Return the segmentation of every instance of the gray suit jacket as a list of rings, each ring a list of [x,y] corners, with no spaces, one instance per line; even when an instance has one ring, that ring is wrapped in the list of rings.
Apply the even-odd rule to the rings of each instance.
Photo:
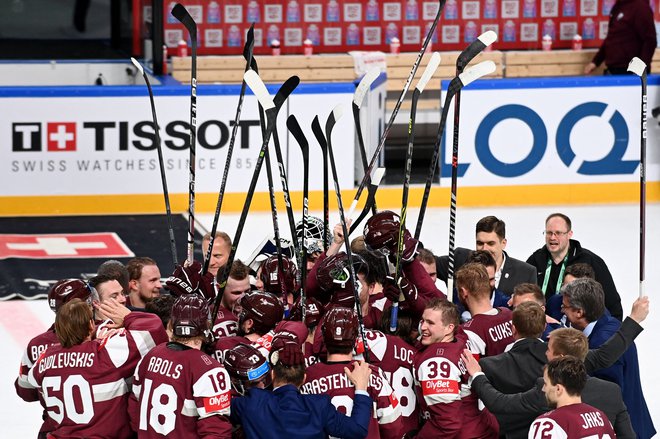
[[[525,262],[511,257],[505,252],[506,257],[499,284],[497,288],[506,294],[511,295],[515,286],[521,283],[537,283],[537,275],[535,267]],[[442,280],[446,283],[448,276],[448,256],[436,257],[436,269],[438,278]],[[455,249],[454,258],[454,273],[465,263],[469,255],[472,250],[459,247]]]

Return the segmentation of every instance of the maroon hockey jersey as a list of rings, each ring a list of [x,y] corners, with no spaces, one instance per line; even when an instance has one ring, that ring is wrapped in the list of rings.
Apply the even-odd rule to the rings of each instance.
[[[229,419],[231,399],[229,375],[221,364],[203,352],[178,343],[162,343],[150,351],[139,364],[134,374],[132,392],[129,402],[129,413],[133,429],[138,432],[138,438],[154,439],[166,436],[171,439],[220,438],[230,438],[232,429]]]
[[[469,321],[462,325],[464,330],[468,337],[468,348],[473,353],[481,357],[492,356],[505,352],[507,346],[514,342],[511,323],[512,311],[504,307],[494,308],[486,314],[477,314]]]
[[[19,375],[15,382],[15,387],[17,395],[24,400],[28,402],[39,401],[44,409],[42,417],[43,423],[40,429],[40,433],[53,431],[56,426],[55,422],[48,416],[45,403],[42,398],[37,389],[32,386],[28,381],[28,373],[41,354],[49,347],[60,343],[55,332],[53,325],[45,332],[34,337],[28,344],[23,354],[19,370]]]
[[[472,394],[468,382],[469,375],[460,356],[467,344],[467,335],[458,327],[453,342],[438,342],[421,349],[415,356],[413,370],[421,412],[425,422],[418,435],[417,439],[436,438],[494,439],[498,437],[499,426],[493,415],[486,411],[479,411],[477,395]]]
[[[365,336],[368,347],[370,364],[380,368],[391,386],[399,402],[404,433],[415,430],[419,427],[419,413],[412,370],[415,349],[400,338],[374,330],[365,330]],[[355,358],[364,359],[361,351]]]
[[[530,428],[528,438],[531,439],[577,439],[596,438],[600,439],[611,438],[615,438],[616,435],[608,419],[604,412],[589,405],[582,403],[578,403],[561,407],[540,416],[533,422]]]
[[[233,336],[237,335],[238,321],[238,317],[225,307],[220,304],[212,330],[216,338]]]
[[[131,377],[139,360],[154,346],[167,340],[167,335],[160,320],[156,315],[133,311],[124,318],[124,326],[106,338],[88,341],[70,348],[63,348],[59,345],[50,346],[40,357],[28,374],[29,383],[42,390],[49,417],[58,425],[52,434],[59,438],[87,437],[92,438],[127,438],[133,435],[126,415],[129,390],[126,380]]]
[[[319,362],[308,367],[306,371],[306,380],[300,390],[305,394],[326,394],[330,396],[332,404],[340,411],[350,416],[356,389],[344,373],[344,368],[354,369],[351,362],[341,362],[325,363]],[[370,423],[367,439],[383,438],[400,438],[403,434],[402,427],[401,410],[398,399],[383,374],[381,369],[375,366],[370,366],[372,370],[367,391],[375,404],[374,415]]]

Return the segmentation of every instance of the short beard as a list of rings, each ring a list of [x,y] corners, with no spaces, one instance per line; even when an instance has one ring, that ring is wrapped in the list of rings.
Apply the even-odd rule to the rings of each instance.
[[[553,410],[557,408],[557,403],[556,401],[554,402],[550,400],[546,393],[546,396],[545,394],[547,404],[549,408]]]

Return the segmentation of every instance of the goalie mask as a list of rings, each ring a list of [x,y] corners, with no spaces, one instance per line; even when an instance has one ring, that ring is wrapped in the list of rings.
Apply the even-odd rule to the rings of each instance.
[[[210,312],[207,301],[196,294],[185,294],[176,299],[172,307],[170,323],[171,323],[173,334],[178,337],[199,337],[197,336],[207,337],[210,326]]]
[[[324,237],[324,225],[323,220],[312,216],[308,217],[305,232],[305,241],[304,241],[308,254],[323,252],[325,247],[323,241]],[[302,242],[303,223],[300,220],[296,225],[296,234],[298,242]],[[326,245],[329,246],[332,239],[332,234],[330,231],[329,227],[325,227],[325,231],[327,231],[327,241]]]
[[[75,298],[81,299],[89,305],[92,306],[93,301],[100,301],[99,296],[95,288],[91,287],[88,283],[79,279],[63,279],[54,284],[48,291],[48,302],[52,311],[56,313],[62,305]]]

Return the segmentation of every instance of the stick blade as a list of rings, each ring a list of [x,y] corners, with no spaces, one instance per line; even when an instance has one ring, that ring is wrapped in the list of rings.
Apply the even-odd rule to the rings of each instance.
[[[640,77],[643,76],[647,66],[646,65],[640,58],[636,57],[634,57],[630,62],[627,71],[632,72],[638,76]]]
[[[133,57],[130,58],[133,65],[137,68],[141,75],[144,75],[144,70],[142,65]]]
[[[308,142],[297,119],[292,113],[287,119],[287,127],[293,136],[299,144],[304,154],[308,151]]]
[[[441,59],[439,52],[434,52],[421,77],[416,87],[421,94],[433,75],[436,71],[440,63]]]
[[[492,73],[496,70],[496,66],[494,62],[490,60],[487,60],[467,69],[459,75],[459,78],[464,87],[472,82],[482,77]]]
[[[373,67],[366,73],[360,81],[358,86],[355,91],[353,99],[353,103],[359,108],[360,108],[363,102],[364,98],[370,89],[372,84],[379,76],[381,72],[380,67]]]
[[[481,34],[478,38],[483,44],[487,47],[494,43],[496,40],[497,42],[498,35],[492,29]]]
[[[181,3],[177,3],[172,9],[171,14],[186,27],[190,34],[191,39],[196,41],[197,35],[196,28],[196,24],[192,17],[188,11]]]
[[[246,83],[250,88],[257,98],[264,109],[265,110],[276,108],[272,98],[269,93],[265,85],[257,73],[252,70],[248,70],[244,75],[244,79]]]
[[[336,123],[342,116],[343,114],[343,104],[339,104],[333,109],[332,114]]]
[[[376,169],[376,170],[371,181],[371,184],[378,187],[385,173],[386,168],[382,167],[380,167]]]

